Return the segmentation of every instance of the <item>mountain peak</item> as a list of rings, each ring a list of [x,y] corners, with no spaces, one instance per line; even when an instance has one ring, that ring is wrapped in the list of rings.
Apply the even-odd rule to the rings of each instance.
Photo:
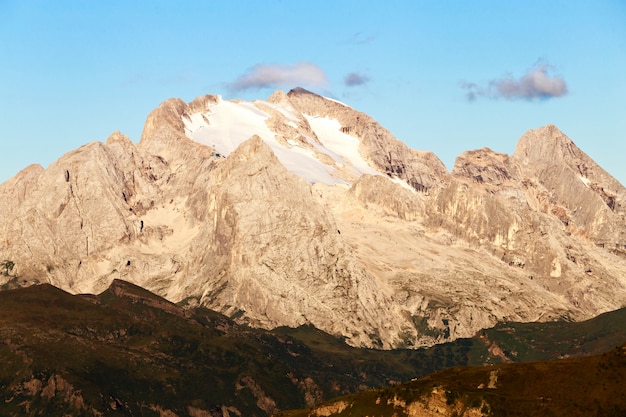
[[[266,100],[270,103],[278,104],[279,105],[283,105],[287,104],[289,100],[288,96],[284,91],[280,90],[277,90]]]
[[[31,167],[0,187],[0,263],[1,286],[48,282],[75,293],[101,293],[115,279],[123,279],[151,290],[173,302],[200,303],[249,324],[268,328],[309,323],[328,332],[347,337],[350,344],[374,347],[421,346],[468,336],[501,320],[551,320],[560,317],[579,319],[621,306],[626,286],[625,190],[553,125],[525,133],[512,157],[483,148],[460,155],[451,174],[433,152],[412,150],[366,113],[299,88],[288,93],[276,92],[268,99],[249,102],[206,95],[187,103],[179,99],[166,100],[148,116],[141,141],[136,146],[120,133],[70,152],[46,168]],[[145,297],[115,281],[110,290]]]
[[[482,149],[464,152],[456,158],[452,174],[453,176],[467,178],[476,183],[481,184],[490,184],[498,186],[519,178],[519,170],[515,164],[513,164],[509,155],[495,152],[487,147]]]
[[[562,166],[577,176],[587,185],[594,183],[605,189],[618,194],[623,192],[623,186],[584,152],[566,135],[555,126],[550,124],[535,130],[529,130],[518,141],[513,157],[516,161],[534,173],[554,171],[557,167]],[[553,178],[558,181],[558,176]]]
[[[569,138],[552,123],[534,130],[527,131],[519,140],[515,150],[514,155],[522,164],[540,164],[542,165],[554,163],[554,158],[561,160],[565,158],[590,159],[575,145],[573,141]]]
[[[267,101],[258,100],[253,102],[220,100],[208,103],[204,109],[196,111],[190,108],[179,114],[183,124],[182,134],[191,141],[212,148],[217,156],[228,156],[243,142],[256,135],[270,147],[275,155],[287,170],[312,183],[320,183],[332,185],[342,184],[347,185],[364,173],[373,174],[380,174],[375,167],[370,164],[360,148],[360,139],[332,113],[322,110],[328,101],[317,95],[300,92],[290,96],[278,91]],[[303,94],[320,102],[314,105],[302,107],[299,102],[293,102],[295,96],[302,98]]]
[[[229,156],[228,161],[234,165],[247,164],[253,157],[263,161],[262,163],[265,164],[269,161],[275,161],[276,158],[270,146],[265,143],[258,135],[253,134],[250,138],[242,142]]]
[[[301,87],[295,87],[289,91],[287,95],[289,96],[300,95],[312,95],[316,96],[321,97],[321,96],[306,89]]]
[[[107,145],[111,145],[115,143],[119,143],[124,145],[127,146],[131,144],[132,144],[132,142],[129,137],[123,134],[118,130],[113,133],[106,139],[105,144]]]

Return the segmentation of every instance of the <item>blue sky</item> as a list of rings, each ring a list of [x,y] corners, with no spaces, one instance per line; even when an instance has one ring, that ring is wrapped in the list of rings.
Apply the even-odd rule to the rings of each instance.
[[[626,182],[626,0],[566,1],[274,1],[62,1],[0,0],[0,181],[4,181],[31,163],[49,164],[67,152],[94,140],[103,141],[116,129],[138,142],[147,114],[166,98],[179,97],[187,101],[204,94],[220,94],[226,98],[265,99],[276,89],[288,90],[298,85],[342,101],[370,115],[412,148],[434,151],[450,169],[461,151],[487,146],[498,152],[513,153],[518,138],[526,131],[550,123],[557,125],[583,150],[621,182]]]

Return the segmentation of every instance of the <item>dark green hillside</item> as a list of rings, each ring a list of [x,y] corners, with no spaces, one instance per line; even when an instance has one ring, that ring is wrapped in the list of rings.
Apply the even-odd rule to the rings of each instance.
[[[48,284],[0,292],[0,394],[0,415],[138,415],[158,415],[169,410],[177,415],[191,415],[203,412],[221,416],[224,410],[248,416],[264,416],[283,409],[311,406],[335,396],[404,381],[424,372],[417,367],[423,361],[405,362],[406,357],[422,357],[422,351],[385,352],[350,348],[341,341],[311,328],[291,330],[298,334],[314,334],[325,343],[318,345],[311,340],[310,346],[289,335],[286,330],[273,333],[237,325],[224,316],[203,308],[185,310],[136,286],[116,280],[108,290],[97,296],[73,296]]]
[[[427,349],[386,351],[351,348],[338,339],[309,326],[294,329],[280,328],[270,332],[238,325],[224,315],[202,308],[186,310],[134,285],[115,280],[108,290],[99,295],[71,295],[47,284],[0,292],[0,416],[40,415],[51,416],[130,415],[134,416],[169,415],[224,415],[265,416],[281,410],[311,407],[338,396],[395,384],[454,366],[507,360],[507,355],[493,355],[495,345],[517,362],[545,355],[549,357],[592,353],[623,337],[626,326],[623,310],[607,314],[588,322],[526,325],[508,324],[484,331],[479,337],[461,340]]]
[[[626,344],[602,355],[581,358],[516,364],[504,364],[485,367],[457,367],[442,371],[402,385],[369,391],[338,398],[313,409],[289,411],[277,414],[277,417],[303,417],[323,415],[327,417],[369,416],[386,417],[418,416],[493,417],[584,417],[592,416],[623,417],[626,413]]]
[[[522,362],[585,356],[604,353],[616,347],[626,340],[626,307],[622,309],[606,313],[592,319],[582,322],[517,323],[504,323],[483,331],[481,335],[485,341],[494,342],[502,349],[509,360],[516,362]],[[481,364],[481,360],[477,357],[476,364]]]
[[[453,366],[476,366],[512,362],[525,362],[585,356],[604,353],[620,345],[626,338],[626,307],[582,322],[503,323],[482,331],[472,339],[459,339],[453,342],[437,345],[426,349],[385,351],[359,350],[358,357],[364,360],[384,360],[387,366],[403,368],[409,366],[417,371],[414,377],[420,376]],[[354,350],[341,341],[310,326],[303,326],[295,329],[283,328],[274,329],[274,333],[286,335],[299,340],[316,351],[318,357],[337,358],[355,358]]]

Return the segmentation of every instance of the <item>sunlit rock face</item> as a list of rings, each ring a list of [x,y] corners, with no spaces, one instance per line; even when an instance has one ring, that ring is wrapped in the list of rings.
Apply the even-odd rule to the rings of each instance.
[[[265,101],[227,101],[218,96],[202,96],[188,104],[178,99],[168,99],[148,116],[140,143],[135,144],[117,131],[103,143],[93,142],[67,154],[46,169],[33,165],[0,186],[0,268],[0,281],[7,287],[45,281],[75,293],[104,291],[115,278],[131,281],[174,301],[191,305],[203,304],[252,325],[268,328],[310,323],[357,346],[390,348],[423,346],[467,336],[503,320],[527,321],[587,318],[622,306],[626,297],[626,232],[624,188],[553,125],[529,131],[520,139],[514,155],[498,154],[486,148],[461,154],[450,173],[433,153],[410,149],[370,117],[342,103],[297,88],[287,94],[278,91]]]

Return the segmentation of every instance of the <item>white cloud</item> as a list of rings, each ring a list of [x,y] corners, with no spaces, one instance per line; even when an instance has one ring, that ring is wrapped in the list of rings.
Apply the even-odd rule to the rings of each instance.
[[[233,82],[228,85],[235,92],[251,89],[272,88],[279,88],[283,87],[292,88],[298,86],[318,88],[327,88],[329,84],[328,78],[323,70],[318,66],[309,62],[298,62],[292,65],[274,64],[259,64],[254,66],[240,76]]]
[[[509,100],[522,99],[526,100],[543,99],[547,99],[564,96],[568,91],[567,85],[564,79],[558,76],[551,76],[549,72],[553,69],[548,63],[540,62],[519,78],[515,78],[509,75],[501,78],[492,80],[485,86],[467,82],[462,83],[462,88],[467,90],[466,95],[470,102],[480,97],[495,99],[503,98]]]

